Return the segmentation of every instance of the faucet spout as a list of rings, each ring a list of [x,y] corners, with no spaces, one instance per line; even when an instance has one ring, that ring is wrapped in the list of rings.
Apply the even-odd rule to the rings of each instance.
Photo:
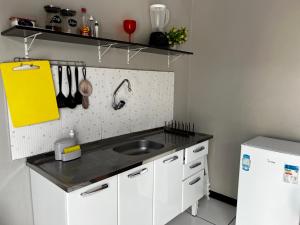
[[[125,83],[127,83],[129,93],[130,92],[132,92],[131,84],[129,80],[128,79],[124,79],[119,85],[116,89],[113,94],[113,102],[112,106],[115,110],[119,110],[120,109],[125,105],[125,101],[121,101],[118,103],[116,103],[116,97],[119,90],[123,85]]]
[[[124,79],[119,85],[114,92],[114,97],[118,92],[121,87],[122,87],[125,82],[127,82],[128,87],[128,91],[131,92],[132,91],[131,86],[131,84],[129,80],[128,79]]]

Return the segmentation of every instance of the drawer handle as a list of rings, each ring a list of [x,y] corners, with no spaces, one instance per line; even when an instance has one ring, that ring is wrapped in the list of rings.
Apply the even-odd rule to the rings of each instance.
[[[94,193],[107,189],[109,186],[108,184],[104,184],[98,188],[94,189],[81,193],[81,196],[84,197],[85,197]]]
[[[193,185],[200,181],[201,179],[202,178],[198,177],[197,178],[190,182],[189,185]]]
[[[196,163],[190,166],[190,167],[188,168],[193,169],[203,164],[201,162],[197,162],[199,163]]]
[[[205,149],[205,148],[206,147],[202,146],[198,149],[193,150],[194,153],[197,153]]]
[[[180,157],[176,156],[173,156],[173,157],[163,160],[163,163],[170,163],[178,159]]]
[[[147,168],[144,168],[136,172],[132,173],[128,175],[128,178],[133,178],[137,176],[141,175],[149,171],[148,170]]]

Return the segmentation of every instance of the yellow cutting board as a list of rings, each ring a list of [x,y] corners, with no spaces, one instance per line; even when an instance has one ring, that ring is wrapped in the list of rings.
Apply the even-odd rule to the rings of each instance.
[[[2,63],[0,66],[9,109],[12,121],[14,127],[21,127],[36,124],[53,120],[59,119],[59,113],[57,104],[55,90],[49,61],[31,61],[29,62],[22,62],[22,65],[31,65],[38,66],[38,69],[22,70],[14,70],[14,68],[20,68],[21,62],[7,63]]]

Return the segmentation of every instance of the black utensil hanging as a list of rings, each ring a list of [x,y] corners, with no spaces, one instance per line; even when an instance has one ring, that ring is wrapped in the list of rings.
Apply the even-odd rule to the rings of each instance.
[[[77,105],[81,105],[82,103],[82,97],[83,97],[79,91],[79,79],[78,68],[79,67],[75,66],[75,74],[76,88],[76,92],[74,96],[75,101]]]
[[[59,83],[59,92],[57,96],[56,97],[58,108],[63,108],[67,106],[66,104],[66,100],[67,100],[65,96],[62,92],[62,66],[58,66]]]
[[[73,96],[72,95],[72,75],[70,66],[67,66],[67,75],[69,87],[69,94],[66,100],[67,106],[69,108],[74,109],[76,106],[77,105],[75,100]]]

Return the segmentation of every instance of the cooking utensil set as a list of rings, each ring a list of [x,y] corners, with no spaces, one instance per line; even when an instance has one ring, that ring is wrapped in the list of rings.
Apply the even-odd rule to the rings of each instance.
[[[62,66],[58,66],[59,86],[59,92],[57,96],[56,97],[58,108],[69,108],[73,109],[78,105],[82,105],[84,109],[88,109],[89,105],[89,101],[88,97],[92,94],[92,90],[93,90],[91,82],[87,80],[86,75],[86,68],[84,67],[82,68],[82,72],[84,79],[79,83],[79,73],[78,68],[79,67],[75,66],[75,75],[76,91],[73,97],[72,92],[72,73],[71,68],[70,66],[66,66],[67,79],[68,81],[69,93],[67,97],[63,94],[62,89],[63,70]]]

